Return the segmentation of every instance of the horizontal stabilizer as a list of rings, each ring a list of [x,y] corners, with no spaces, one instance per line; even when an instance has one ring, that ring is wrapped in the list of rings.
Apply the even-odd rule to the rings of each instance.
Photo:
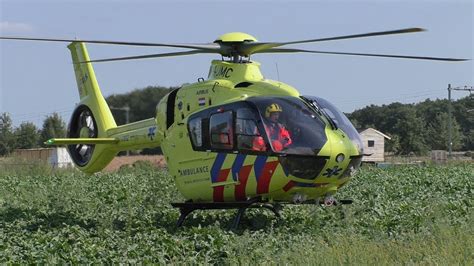
[[[115,144],[119,143],[119,139],[115,138],[53,138],[45,142],[46,145],[65,145],[84,144]]]

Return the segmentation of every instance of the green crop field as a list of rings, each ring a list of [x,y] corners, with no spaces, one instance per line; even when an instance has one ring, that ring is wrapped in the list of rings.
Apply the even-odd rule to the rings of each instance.
[[[410,166],[381,169],[364,166],[354,179],[337,194],[337,198],[354,199],[354,205],[325,208],[317,206],[285,206],[281,219],[276,219],[272,213],[262,210],[248,210],[238,231],[227,230],[236,211],[196,211],[186,220],[184,228],[176,228],[175,223],[180,213],[168,204],[183,200],[174,186],[172,178],[164,171],[155,169],[143,162],[134,167],[125,168],[116,173],[87,176],[76,171],[53,171],[43,166],[24,166],[0,170],[0,263],[160,263],[270,264],[409,264],[474,265],[474,165],[469,163],[444,166]]]

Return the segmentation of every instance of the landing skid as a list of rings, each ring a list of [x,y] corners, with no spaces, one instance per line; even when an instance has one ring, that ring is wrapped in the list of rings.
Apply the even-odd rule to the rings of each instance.
[[[324,206],[328,206],[326,207],[332,206],[345,205],[349,205],[353,203],[353,200],[349,199],[345,199],[337,200],[334,199],[334,200],[327,201],[329,200],[308,200],[298,204],[318,204]]]
[[[279,212],[283,207],[278,203],[269,203],[258,198],[246,201],[232,202],[222,202],[200,203],[187,202],[181,203],[171,203],[172,206],[180,209],[180,216],[177,222],[177,226],[180,227],[183,223],[187,216],[195,210],[202,210],[225,209],[238,209],[237,213],[232,224],[231,229],[233,230],[237,229],[241,219],[247,209],[252,208],[262,208],[267,209],[273,212],[277,218],[280,218],[281,216]]]
[[[177,227],[182,226],[187,216],[191,213],[196,210],[204,210],[227,209],[238,209],[238,210],[231,227],[231,230],[236,230],[245,212],[249,208],[262,208],[267,209],[273,212],[277,218],[281,218],[280,212],[284,206],[281,204],[294,204],[292,203],[270,203],[259,198],[255,198],[247,201],[229,202],[217,202],[197,203],[191,202],[175,203],[171,203],[172,206],[180,209],[180,216],[177,222]],[[298,204],[319,204],[329,206],[324,201],[314,200],[307,200]],[[338,200],[331,205],[339,205],[352,204],[353,200]]]

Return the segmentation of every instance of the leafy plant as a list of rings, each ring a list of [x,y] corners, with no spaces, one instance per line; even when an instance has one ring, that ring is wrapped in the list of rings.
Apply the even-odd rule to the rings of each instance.
[[[197,211],[190,216],[183,227],[176,228],[175,224],[180,213],[168,203],[183,201],[170,175],[145,163],[138,163],[135,167],[122,169],[116,173],[103,173],[89,176],[76,171],[0,171],[0,263],[107,263],[254,264],[258,263],[299,264],[439,264],[474,264],[473,208],[474,200],[474,165],[466,163],[446,166],[405,166],[383,169],[364,167],[356,177],[336,195],[340,198],[354,199],[354,205],[329,208],[303,205],[291,205],[284,207],[280,221],[264,210],[252,210],[246,214],[239,229],[235,232],[227,230],[236,211]]]

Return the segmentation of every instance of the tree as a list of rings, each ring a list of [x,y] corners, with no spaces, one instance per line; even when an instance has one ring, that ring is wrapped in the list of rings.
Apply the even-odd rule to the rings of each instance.
[[[465,144],[468,148],[470,150],[474,150],[474,129],[470,129],[468,133],[465,136]]]
[[[391,138],[390,140],[386,140],[385,147],[385,151],[387,152],[391,152],[395,154],[397,154],[399,153],[401,149],[400,144],[400,138],[399,136],[395,134],[391,134],[390,136]]]
[[[40,145],[44,147],[44,142],[52,138],[58,138],[65,137],[66,135],[66,128],[65,123],[62,119],[57,113],[53,113],[53,114],[49,116],[44,120],[40,138]]]
[[[28,149],[38,147],[38,143],[40,138],[40,134],[38,129],[37,128],[33,123],[29,122],[23,122],[20,126],[16,128],[14,132],[15,140],[15,148],[24,149]]]
[[[426,143],[434,149],[447,149],[448,135],[448,131],[447,126],[448,116],[447,116],[449,104],[447,99],[433,101],[427,100],[416,105],[418,115],[422,117],[427,123],[426,127],[430,136],[426,138]],[[468,96],[452,102],[453,134],[453,148],[460,149],[470,150],[474,149],[474,145],[471,144],[469,136],[470,132],[470,129],[474,128],[474,123],[473,114],[468,111],[474,109],[474,99]],[[437,116],[443,113],[445,114],[440,117]],[[444,124],[444,128],[440,126]],[[436,134],[436,129],[439,132]],[[440,144],[442,142],[445,144]]]
[[[0,155],[5,156],[3,155],[7,155],[13,150],[14,146],[14,141],[12,125],[12,121],[10,115],[7,113],[2,113],[0,116]]]
[[[424,123],[423,119],[417,116],[414,107],[410,105],[402,105],[392,112],[388,112],[388,117],[396,117],[393,127],[390,131],[394,133],[400,137],[400,153],[403,154],[411,154],[409,153],[423,154],[427,152],[428,148],[424,140],[424,136],[425,132]]]
[[[474,138],[472,138],[472,132],[474,128],[474,99],[473,95],[459,99],[453,103],[453,116],[459,125],[460,129],[464,138],[462,142],[462,149],[467,150],[474,150]]]
[[[357,125],[356,128],[361,129],[372,127],[382,131],[384,130],[379,127],[384,118],[383,113],[385,106],[380,107],[375,105],[371,105],[364,108],[354,111],[353,113],[349,114],[348,118],[352,121],[356,121]]]
[[[137,89],[129,93],[112,95],[106,98],[107,103],[112,107],[122,108],[126,106],[130,107],[129,122],[137,121],[157,116],[156,115],[156,107],[159,101],[167,94],[177,88],[168,88],[162,87],[151,86],[141,89]],[[125,124],[125,111],[111,108],[111,110],[117,125]]]
[[[432,149],[437,150],[448,150],[449,136],[448,114],[443,112],[442,113],[438,113],[432,121],[428,123],[426,136]],[[462,145],[463,136],[459,125],[454,117],[452,119],[452,148],[455,150],[460,149]]]

